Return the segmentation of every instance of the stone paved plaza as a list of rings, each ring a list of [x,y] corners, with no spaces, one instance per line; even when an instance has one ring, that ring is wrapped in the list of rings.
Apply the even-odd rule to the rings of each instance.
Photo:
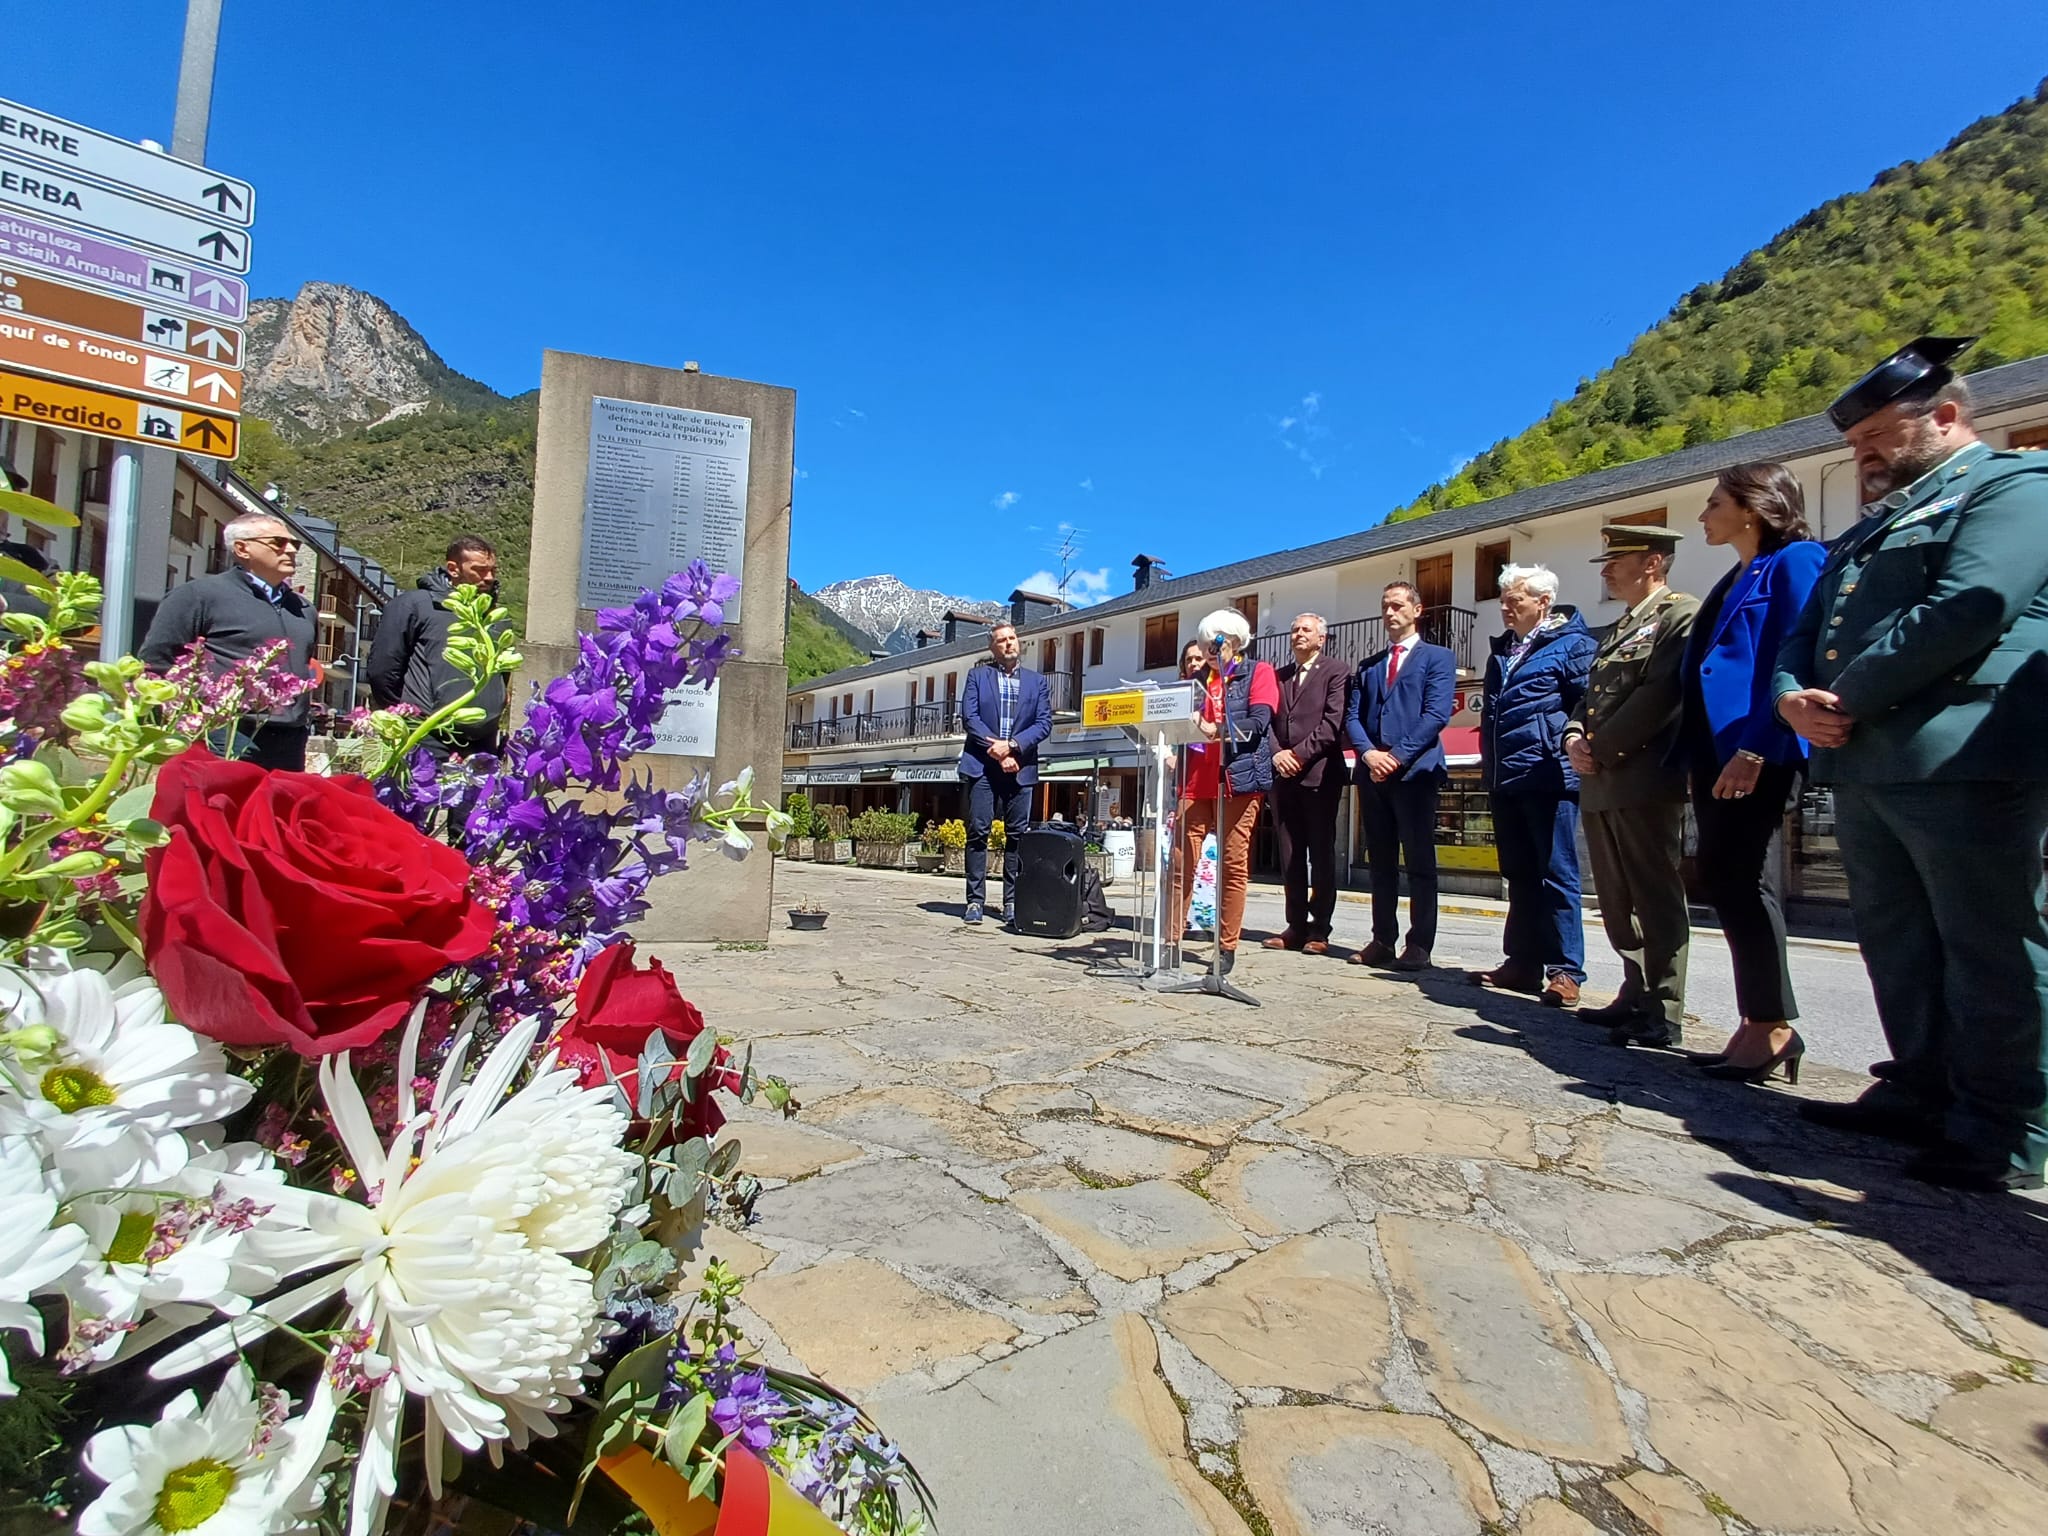
[[[1891,1148],[1807,1127],[1786,1092],[1704,1081],[1672,1056],[1609,1048],[1600,1029],[1439,972],[1416,982],[1247,944],[1237,975],[1264,1005],[1152,994],[1084,973],[1101,949],[960,926],[957,880],[778,863],[777,910],[808,897],[832,911],[825,933],[778,932],[768,949],[660,950],[715,1026],[754,1044],[756,1066],[789,1079],[804,1107],[789,1123],[747,1109],[731,1127],[767,1188],[747,1236],[714,1232],[711,1249],[750,1275],[747,1321],[770,1355],[857,1393],[927,1474],[940,1501],[938,1536],[1238,1536],[1424,1536],[1865,1532],[1897,1536],[2039,1536],[2048,1530],[2048,1205],[1950,1194],[1902,1180]],[[1797,1092],[1850,1098],[1864,1079],[1813,1067]]]

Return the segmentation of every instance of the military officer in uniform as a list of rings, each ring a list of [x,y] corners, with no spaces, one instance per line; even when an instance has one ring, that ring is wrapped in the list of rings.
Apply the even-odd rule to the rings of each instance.
[[[1580,778],[1584,831],[1605,932],[1623,962],[1624,982],[1613,1004],[1579,1010],[1579,1017],[1610,1026],[1612,1044],[1676,1047],[1681,1041],[1690,924],[1681,869],[1686,780],[1667,760],[1684,705],[1681,668],[1699,600],[1670,589],[1668,575],[1681,534],[1664,528],[1619,524],[1603,527],[1602,581],[1607,596],[1627,609],[1600,640],[1584,698],[1563,731],[1566,751]]]
[[[2048,818],[2048,454],[1995,452],[1973,431],[1969,390],[1948,366],[1972,339],[1920,338],[1886,359],[1829,407],[1853,452],[1866,508],[1863,520],[1834,543],[1813,594],[1780,652],[1772,687],[1780,717],[1813,744],[1813,779],[1833,787],[1836,823],[1858,936],[1893,1059],[1872,1069],[1879,1079],[1853,1104],[1803,1104],[1808,1119],[1927,1146],[1906,1171],[1931,1183],[1987,1191],[2041,1187],[2048,1146],[2048,926],[2044,921],[2043,839]]]

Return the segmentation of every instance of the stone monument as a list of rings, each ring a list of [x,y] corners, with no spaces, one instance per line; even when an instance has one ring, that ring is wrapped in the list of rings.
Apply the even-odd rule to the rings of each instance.
[[[722,667],[715,695],[687,698],[665,718],[655,750],[632,759],[631,771],[673,788],[706,771],[715,787],[752,765],[759,800],[779,795],[786,695],[785,644],[795,393],[788,388],[548,350],[543,358],[524,666],[512,692],[522,707],[533,684],[565,674],[575,659],[577,631],[594,627],[595,609],[622,604],[696,558],[739,576],[743,587],[727,626],[739,655]],[[633,930],[642,943],[766,939],[771,902],[772,861],[763,838],[752,855],[735,863],[710,844],[693,847],[689,874],[653,884],[650,913]]]

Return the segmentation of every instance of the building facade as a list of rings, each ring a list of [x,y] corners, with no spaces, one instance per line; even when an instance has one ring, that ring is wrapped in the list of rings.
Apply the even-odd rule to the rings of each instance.
[[[1330,622],[1330,653],[1353,665],[1383,645],[1378,612],[1382,587],[1395,580],[1413,583],[1424,600],[1426,637],[1452,647],[1460,667],[1460,713],[1445,741],[1454,769],[1437,832],[1443,863],[1479,891],[1495,885],[1490,816],[1477,783],[1476,697],[1491,638],[1499,632],[1498,573],[1508,563],[1548,565],[1561,579],[1559,602],[1576,605],[1595,626],[1613,620],[1619,609],[1602,598],[1596,566],[1602,524],[1634,521],[1684,530],[1673,585],[1703,595],[1726,570],[1733,556],[1704,546],[1695,521],[1722,467],[1769,459],[1787,464],[1804,487],[1809,521],[1823,540],[1840,535],[1862,515],[1852,459],[1826,417],[1811,417],[1479,503],[1177,577],[1164,576],[1151,555],[1134,560],[1134,590],[1087,609],[1018,612],[1025,664],[1049,674],[1058,711],[1054,738],[1043,749],[1039,815],[1132,815],[1136,808],[1135,749],[1118,736],[1080,726],[1080,694],[1142,679],[1168,681],[1201,616],[1218,607],[1235,607],[1251,621],[1261,659],[1285,660],[1292,616],[1314,611]],[[924,640],[916,650],[846,669],[792,689],[788,696],[783,783],[821,803],[906,810],[928,818],[960,815],[962,802],[952,766],[962,737],[955,704],[968,671],[986,652],[985,629]],[[2048,449],[2048,355],[1971,375],[1979,431],[1994,447]],[[1786,825],[1784,883],[1793,901],[1828,908],[1844,900],[1828,795],[1810,789]],[[1356,861],[1364,858],[1352,810],[1343,820]]]

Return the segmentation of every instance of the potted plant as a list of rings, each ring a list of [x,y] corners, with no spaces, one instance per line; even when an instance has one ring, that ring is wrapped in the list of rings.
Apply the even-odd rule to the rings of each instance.
[[[851,857],[848,809],[841,805],[823,805],[813,807],[812,837],[815,861],[823,863],[846,863]]]
[[[863,868],[903,869],[906,864],[906,850],[916,833],[916,820],[913,814],[870,809],[853,818],[850,827],[855,847],[855,861]]]
[[[963,819],[952,818],[943,821],[927,822],[923,838],[923,848],[940,861],[936,867],[945,874],[959,876],[965,873],[966,828]],[[921,855],[920,868],[924,867]]]
[[[1098,839],[1088,839],[1084,845],[1084,858],[1087,866],[1094,869],[1105,886],[1111,882],[1111,857]]]
[[[791,928],[798,931],[817,931],[825,929],[828,913],[826,908],[813,902],[805,901],[787,911]]]
[[[919,871],[925,873],[938,873],[942,871],[945,863],[945,850],[940,840],[940,822],[929,820],[925,823],[915,855],[916,864]]]
[[[809,797],[801,792],[791,792],[785,799],[785,812],[791,817],[791,825],[785,839],[784,856],[791,859],[808,860],[813,857],[813,841],[814,807]]]

